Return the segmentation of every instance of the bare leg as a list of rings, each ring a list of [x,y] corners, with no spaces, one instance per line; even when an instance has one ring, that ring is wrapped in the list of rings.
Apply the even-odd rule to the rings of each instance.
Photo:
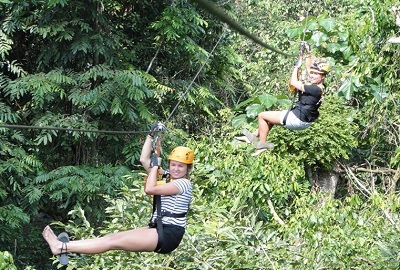
[[[105,252],[111,250],[121,250],[137,252],[144,251],[150,252],[155,250],[158,240],[158,235],[155,228],[150,228],[145,227],[141,228],[120,232],[102,237],[84,240],[71,241],[67,243],[68,252],[87,254],[96,254]],[[53,254],[55,255],[60,254],[62,244],[49,226],[46,226],[42,234],[44,238],[48,243]]]
[[[271,130],[274,125],[281,125],[280,121],[282,112],[280,111],[267,111],[260,113],[258,116],[258,133],[260,141],[261,142],[266,142],[269,131]]]

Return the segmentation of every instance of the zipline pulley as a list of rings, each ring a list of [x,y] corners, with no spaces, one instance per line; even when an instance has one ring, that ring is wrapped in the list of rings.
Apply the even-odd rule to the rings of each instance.
[[[298,58],[295,64],[296,66],[300,60],[301,61],[302,58],[308,44],[307,42],[303,41],[301,41],[299,45],[299,51]],[[291,94],[295,94],[297,90],[296,89],[292,84],[291,86],[291,79],[289,79],[288,84],[289,90]],[[301,76],[301,68],[298,68],[297,73],[297,78],[299,79]]]

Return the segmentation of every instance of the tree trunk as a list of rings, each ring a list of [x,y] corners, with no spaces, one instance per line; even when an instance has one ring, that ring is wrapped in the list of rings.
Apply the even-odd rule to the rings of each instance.
[[[333,197],[336,191],[337,185],[337,184],[339,180],[339,174],[336,169],[339,165],[335,164],[333,169],[329,170],[317,167],[317,168],[308,167],[306,170],[313,190],[316,191],[330,193]]]

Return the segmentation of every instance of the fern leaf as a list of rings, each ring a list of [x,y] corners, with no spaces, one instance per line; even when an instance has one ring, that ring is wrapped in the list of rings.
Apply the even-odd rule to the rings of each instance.
[[[28,186],[23,190],[26,195],[25,195],[28,200],[29,203],[32,204],[38,202],[41,198],[43,194],[41,190],[38,188],[34,186],[30,185],[31,186]]]

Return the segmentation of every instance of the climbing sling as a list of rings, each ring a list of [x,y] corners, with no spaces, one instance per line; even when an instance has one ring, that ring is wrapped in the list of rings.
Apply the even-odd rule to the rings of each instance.
[[[296,102],[294,102],[297,95],[298,91],[296,90],[293,97],[291,106],[290,107],[287,111],[284,117],[282,123],[283,121],[283,126],[287,125],[286,124],[287,119],[289,114],[291,111],[295,106],[294,107],[295,103]]]

